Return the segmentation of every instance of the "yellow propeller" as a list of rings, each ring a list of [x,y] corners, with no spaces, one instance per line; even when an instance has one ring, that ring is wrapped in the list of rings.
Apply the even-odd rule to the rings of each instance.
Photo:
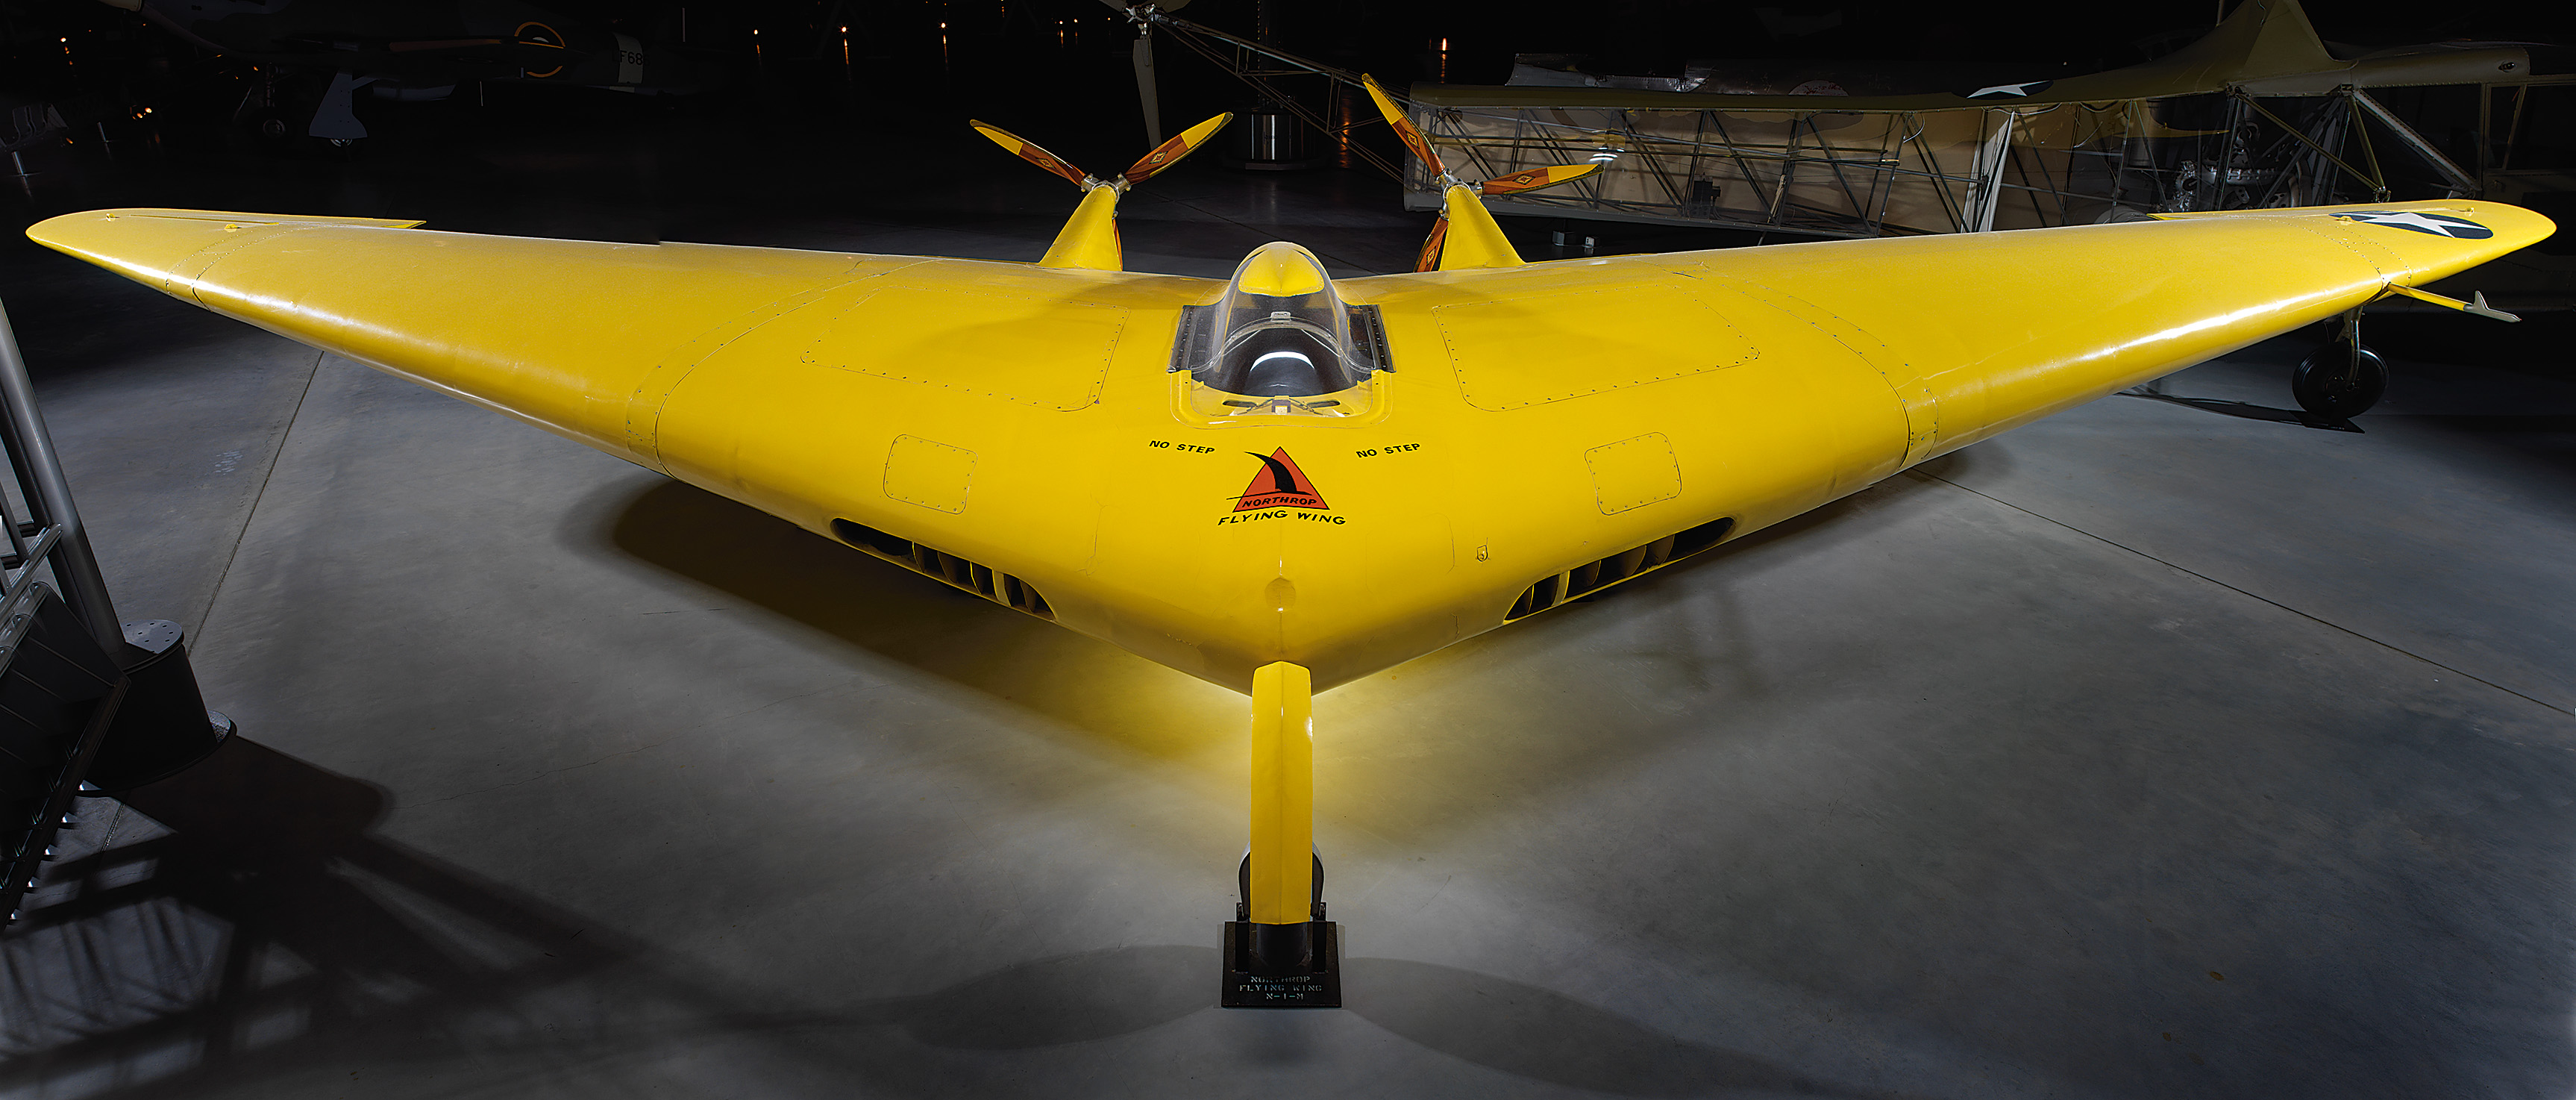
[[[969,120],[975,130],[1021,159],[1086,189],[1109,185],[1123,192],[1177,163],[1216,134],[1235,116],[1225,113],[1207,120],[1162,143],[1121,173],[1107,180],[1090,176],[1069,162],[1032,142],[999,127],[977,120]]]
[[[1228,124],[1234,116],[1229,112],[1211,118],[1162,143],[1121,174],[1125,186],[1132,187],[1169,167],[1188,155]]]
[[[1451,187],[1473,186],[1479,196],[1516,194],[1567,183],[1597,171],[1602,165],[1594,163],[1563,165],[1527,170],[1468,186],[1450,174],[1425,135],[1411,123],[1389,95],[1370,76],[1362,75],[1363,86],[1408,150],[1433,172],[1444,195],[1441,213],[1418,256],[1417,271],[1435,270],[1447,239],[1449,217],[1447,193]]]
[[[1480,194],[1489,196],[1513,194],[1554,186],[1580,178],[1598,170],[1602,165],[1596,162],[1576,165],[1562,165],[1523,171],[1478,184]]]
[[[970,120],[970,126],[1014,155],[1042,169],[1064,178],[1078,186],[1086,188],[1096,182],[1078,168],[1039,146],[1005,130],[978,120]]]

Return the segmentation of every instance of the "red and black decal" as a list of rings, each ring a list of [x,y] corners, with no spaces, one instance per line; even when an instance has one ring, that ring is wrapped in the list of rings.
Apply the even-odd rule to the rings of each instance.
[[[1246,452],[1264,464],[1263,469],[1255,474],[1245,493],[1238,498],[1234,512],[1283,507],[1330,510],[1312,483],[1282,447],[1267,456]]]

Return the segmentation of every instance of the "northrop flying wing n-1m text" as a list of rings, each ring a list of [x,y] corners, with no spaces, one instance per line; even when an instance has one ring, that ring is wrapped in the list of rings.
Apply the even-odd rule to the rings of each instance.
[[[449,234],[394,220],[148,209],[57,216],[28,230],[33,239],[196,304],[502,413],[791,521],[819,535],[1252,697],[1251,841],[1237,921],[1227,925],[1225,1004],[1338,1004],[1337,948],[1312,847],[1311,696],[1775,524],[1995,434],[2476,265],[2549,235],[2548,220],[2512,206],[2465,200],[2184,214],[2137,222],[1523,263],[1470,186],[1451,181],[1429,271],[1339,279],[1295,243],[1261,245],[1225,281],[1124,271],[1114,216],[1119,196],[1215,133],[1222,119],[1189,130],[1119,175],[1095,177],[1010,134],[978,123],[989,138],[1084,189],[1078,212],[1038,263],[677,244],[647,245]]]

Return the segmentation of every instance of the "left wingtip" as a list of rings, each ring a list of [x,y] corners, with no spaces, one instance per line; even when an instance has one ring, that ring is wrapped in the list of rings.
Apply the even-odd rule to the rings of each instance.
[[[142,279],[160,277],[186,257],[245,231],[281,227],[326,227],[411,228],[423,224],[421,220],[294,215],[154,208],[127,208],[88,211],[49,218],[26,228],[27,238],[55,250]]]
[[[131,232],[149,226],[176,229],[194,229],[210,225],[241,227],[281,225],[354,226],[385,228],[413,228],[425,224],[425,220],[282,214],[164,208],[123,208],[86,211],[53,217],[30,226],[26,232],[33,241],[59,247],[56,242],[98,232]]]

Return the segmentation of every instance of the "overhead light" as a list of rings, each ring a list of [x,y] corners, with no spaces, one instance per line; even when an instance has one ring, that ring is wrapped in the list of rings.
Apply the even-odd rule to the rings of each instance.
[[[1314,365],[1309,357],[1301,353],[1292,351],[1274,351],[1258,357],[1251,366],[1253,370],[1258,370],[1263,364],[1275,359],[1291,359],[1310,368]]]

